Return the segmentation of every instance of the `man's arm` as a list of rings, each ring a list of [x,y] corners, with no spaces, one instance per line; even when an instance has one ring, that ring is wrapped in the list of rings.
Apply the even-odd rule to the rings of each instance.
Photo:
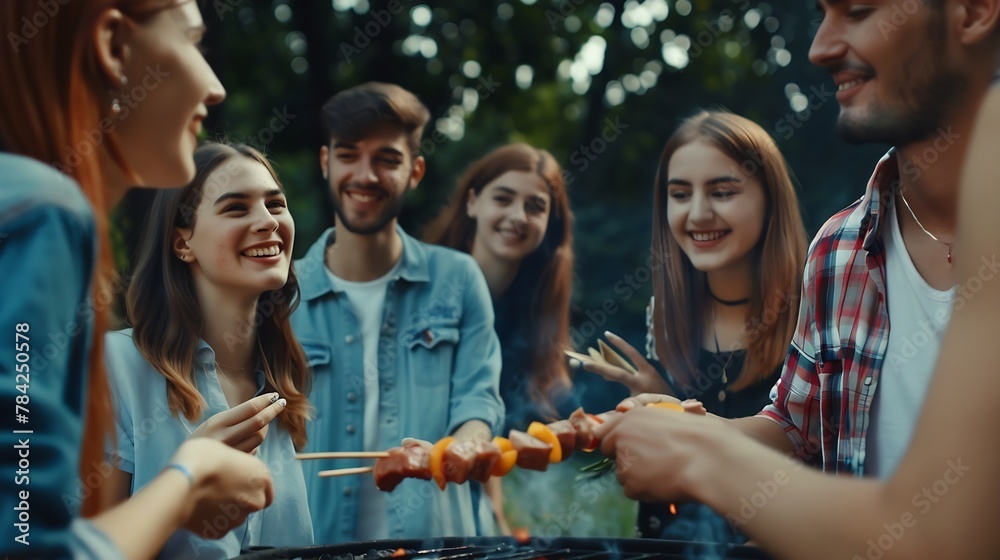
[[[499,340],[494,329],[494,314],[487,284],[478,266],[469,258],[464,267],[465,275],[459,280],[462,314],[459,327],[460,333],[451,379],[450,414],[448,432],[460,437],[471,437],[488,440],[503,424],[504,406],[499,394],[501,359]]]

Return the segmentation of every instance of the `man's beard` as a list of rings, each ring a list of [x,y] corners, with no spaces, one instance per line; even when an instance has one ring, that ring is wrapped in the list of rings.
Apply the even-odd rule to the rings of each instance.
[[[842,112],[837,122],[837,131],[847,141],[854,144],[869,143],[883,143],[898,147],[905,146],[928,139],[938,132],[962,95],[968,80],[960,71],[952,69],[945,58],[945,31],[939,21],[933,20],[930,25],[928,46],[913,54],[902,65],[902,75],[906,81],[896,86],[895,97],[897,103],[892,107],[871,107],[868,113],[852,117],[849,113]]]
[[[349,220],[345,213],[340,201],[339,197],[333,197],[333,206],[342,226],[350,232],[357,235],[372,235],[381,231],[400,215],[405,201],[404,196],[398,195],[393,197],[383,209],[380,215],[371,224],[362,224]],[[399,189],[384,189],[385,192],[390,192],[397,193]],[[348,196],[346,193],[341,196]]]

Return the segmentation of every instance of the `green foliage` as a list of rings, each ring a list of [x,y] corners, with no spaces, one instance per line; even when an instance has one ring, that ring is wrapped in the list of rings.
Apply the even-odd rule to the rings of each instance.
[[[417,93],[434,115],[426,133],[427,177],[411,198],[401,222],[415,232],[442,208],[464,166],[496,145],[522,140],[552,151],[567,170],[576,220],[574,229],[578,262],[574,326],[589,339],[609,328],[636,344],[642,341],[643,308],[652,290],[648,280],[627,296],[615,287],[644,263],[649,251],[651,187],[661,148],[678,121],[700,107],[722,106],[760,122],[778,140],[800,185],[801,203],[809,232],[813,233],[829,215],[860,196],[881,149],[848,147],[836,138],[833,125],[837,108],[829,75],[806,60],[817,16],[810,3],[786,0],[628,0],[489,0],[428,4],[358,0],[214,0],[203,4],[209,60],[228,89],[228,100],[210,114],[210,131],[266,147],[290,196],[297,225],[297,256],[332,222],[332,211],[316,159],[323,140],[318,119],[319,106],[336,91],[368,80],[393,81]],[[623,393],[595,379],[580,379],[595,397],[592,407],[609,406]],[[610,302],[616,311],[585,328],[586,323]],[[295,116],[277,128],[273,118],[284,111]],[[129,215],[141,215],[141,202],[132,201]],[[609,123],[621,129],[607,142]]]

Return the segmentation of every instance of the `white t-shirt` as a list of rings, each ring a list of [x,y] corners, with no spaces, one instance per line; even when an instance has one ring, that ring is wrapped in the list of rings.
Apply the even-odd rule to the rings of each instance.
[[[944,332],[949,322],[955,290],[940,291],[930,286],[917,271],[906,248],[900,230],[894,204],[887,209],[884,240],[886,253],[887,310],[890,320],[889,338],[870,417],[871,426],[867,438],[865,468],[866,475],[887,479],[893,474],[908,447],[935,368]]]
[[[346,281],[326,269],[333,285],[345,292],[360,327],[364,368],[364,396],[363,445],[365,451],[378,451],[379,417],[379,396],[378,347],[387,285],[397,275],[402,261],[401,257],[390,271],[378,279],[362,282]],[[388,521],[384,493],[377,489],[372,476],[363,476],[359,486],[357,531],[355,537],[358,541],[364,541],[388,538]]]

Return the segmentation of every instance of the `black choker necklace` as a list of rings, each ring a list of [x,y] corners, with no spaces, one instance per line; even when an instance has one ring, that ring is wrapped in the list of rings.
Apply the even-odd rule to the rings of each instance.
[[[749,298],[745,298],[737,300],[727,300],[720,298],[712,292],[706,281],[706,288],[709,293],[713,299],[722,304],[728,306],[738,306],[746,304],[749,302]]]

